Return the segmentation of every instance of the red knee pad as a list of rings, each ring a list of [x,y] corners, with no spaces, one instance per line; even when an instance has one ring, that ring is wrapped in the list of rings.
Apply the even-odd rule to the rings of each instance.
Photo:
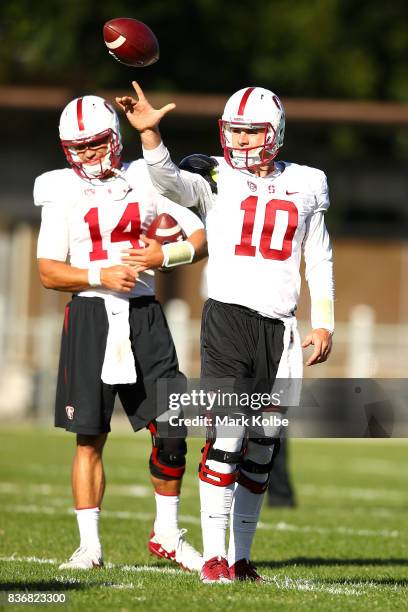
[[[236,482],[238,474],[238,469],[228,474],[222,473],[212,470],[206,466],[206,461],[209,459],[219,461],[223,463],[240,463],[242,460],[242,451],[238,453],[226,452],[213,448],[214,440],[206,441],[206,443],[202,451],[202,459],[198,469],[199,476],[200,480],[219,487],[225,487]]]
[[[153,421],[148,425],[152,438],[152,450],[149,463],[150,471],[154,477],[164,480],[181,480],[185,471],[185,457],[187,449],[184,438],[160,438],[157,433],[157,429]]]
[[[240,471],[238,475],[237,481],[240,485],[246,488],[251,492],[255,494],[262,494],[267,490],[269,480],[269,476],[265,483],[256,482],[250,479]]]

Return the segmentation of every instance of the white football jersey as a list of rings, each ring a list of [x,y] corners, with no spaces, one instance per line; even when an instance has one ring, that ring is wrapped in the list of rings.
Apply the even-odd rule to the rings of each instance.
[[[144,160],[139,160],[123,166],[121,174],[109,180],[95,180],[89,181],[82,179],[70,168],[46,172],[36,179],[34,189],[34,204],[42,207],[42,219],[37,250],[37,257],[55,260],[63,262],[68,261],[72,266],[84,269],[108,267],[121,264],[122,250],[128,248],[141,248],[145,245],[138,238],[144,233],[156,215],[165,212],[173,216],[188,236],[204,226],[197,216],[187,209],[171,201],[157,193],[152,184]],[[149,270],[140,274],[133,291],[125,297],[136,297],[154,294],[154,272]],[[91,289],[80,293],[90,295],[113,293],[102,289]]]
[[[221,158],[217,158],[217,195],[213,195],[206,181],[200,175],[178,170],[171,160],[163,143],[153,150],[145,150],[144,154],[153,183],[158,190],[185,206],[198,205],[205,219],[209,254],[207,280],[209,297],[222,302],[243,305],[267,316],[284,319],[293,316],[297,306],[300,288],[299,266],[303,247],[306,266],[306,274],[312,299],[333,299],[332,251],[324,220],[324,213],[329,205],[327,181],[324,172],[313,168],[285,162],[276,162],[274,171],[266,177],[257,177],[250,172],[233,169]]]

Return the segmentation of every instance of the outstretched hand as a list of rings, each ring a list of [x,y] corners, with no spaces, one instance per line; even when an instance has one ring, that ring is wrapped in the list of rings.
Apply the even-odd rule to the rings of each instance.
[[[155,109],[144,95],[143,91],[137,82],[133,80],[132,85],[135,91],[136,97],[128,96],[116,97],[116,102],[125,114],[130,124],[141,133],[147,130],[158,130],[158,126],[162,118],[169,112],[174,109],[176,105],[174,103],[170,103],[159,109]]]
[[[322,363],[326,361],[332,349],[332,335],[328,330],[321,328],[317,329],[313,329],[306,337],[302,344],[302,349],[312,345],[314,346],[314,350],[312,354],[306,362],[306,366],[310,366],[318,363]]]

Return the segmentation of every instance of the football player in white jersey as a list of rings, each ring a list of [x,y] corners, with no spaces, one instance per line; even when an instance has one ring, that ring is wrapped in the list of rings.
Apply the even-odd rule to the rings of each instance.
[[[174,108],[174,103],[154,110],[137,83],[133,81],[136,97],[126,96],[116,99],[129,121],[140,132],[144,154],[153,183],[161,193],[186,206],[196,205],[200,208],[206,224],[209,256],[207,277],[209,298],[204,307],[201,339],[202,377],[252,382],[252,391],[271,392],[276,378],[301,379],[303,366],[302,347],[315,347],[305,364],[309,366],[325,361],[330,353],[334,326],[332,252],[324,218],[329,202],[326,175],[320,170],[276,159],[284,140],[285,116],[282,103],[272,91],[259,87],[247,87],[236,92],[227,102],[219,126],[224,157],[210,157],[211,171],[193,173],[178,170],[161,139],[158,126],[163,116]],[[199,470],[201,510],[205,562],[201,572],[202,582],[228,582],[232,580],[262,580],[249,557],[263,496],[279,443],[280,428],[266,427],[258,437],[236,427],[230,432],[215,426],[208,437]],[[312,328],[302,345],[297,332],[295,315],[300,287],[299,267],[303,250],[311,299]],[[228,552],[226,548],[226,532],[230,520],[230,535]]]
[[[35,179],[34,202],[43,209],[37,252],[41,281],[46,288],[72,292],[74,298],[66,307],[61,349],[56,401],[55,424],[77,434],[77,444],[72,473],[73,494],[81,544],[61,569],[86,569],[103,565],[98,523],[105,485],[102,455],[117,393],[135,431],[147,426],[152,434],[153,447],[150,459],[150,472],[156,500],[156,520],[147,546],[152,554],[169,559],[185,568],[199,571],[202,565],[202,557],[185,539],[185,530],[178,527],[178,510],[181,481],[185,469],[186,431],[180,427],[178,438],[164,439],[157,434],[157,421],[166,420],[167,405],[157,406],[156,381],[160,378],[175,378],[183,387],[185,379],[179,370],[176,352],[161,306],[155,298],[154,268],[190,263],[205,254],[205,233],[201,221],[190,211],[159,195],[152,186],[144,159],[123,164],[121,136],[117,114],[109,103],[97,96],[87,95],[71,101],[62,112],[59,128],[61,143],[70,167],[45,173]],[[142,236],[151,222],[160,212],[167,212],[175,218],[188,237],[185,241],[164,245]],[[136,253],[139,263],[136,268],[132,261]]]

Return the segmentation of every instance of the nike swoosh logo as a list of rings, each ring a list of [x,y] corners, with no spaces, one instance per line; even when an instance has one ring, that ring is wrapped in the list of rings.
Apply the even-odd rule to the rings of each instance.
[[[290,191],[286,190],[286,195],[291,196],[289,195],[293,195],[299,193],[298,191],[292,192],[288,192]]]
[[[121,314],[119,313],[122,311],[117,311],[119,312],[113,312],[110,314],[115,315]]]
[[[256,524],[256,521],[250,521],[243,520],[240,522],[244,523],[249,524]]]

